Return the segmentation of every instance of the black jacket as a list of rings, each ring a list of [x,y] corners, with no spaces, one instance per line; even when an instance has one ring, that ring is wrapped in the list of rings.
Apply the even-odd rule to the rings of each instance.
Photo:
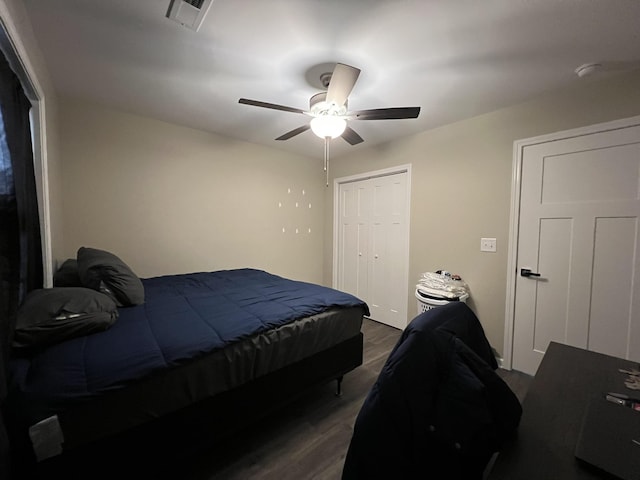
[[[366,479],[479,479],[492,455],[516,432],[522,411],[517,397],[495,371],[497,364],[481,325],[474,313],[463,302],[454,302],[422,313],[410,323],[394,348],[358,414],[343,471],[343,480]]]

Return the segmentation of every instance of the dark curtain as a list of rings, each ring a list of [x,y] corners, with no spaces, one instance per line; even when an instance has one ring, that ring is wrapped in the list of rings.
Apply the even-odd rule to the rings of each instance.
[[[43,276],[40,228],[31,140],[29,112],[31,105],[23,90],[19,80],[12,70],[4,55],[0,54],[0,364],[0,404],[4,403],[7,392],[7,368],[17,309],[28,292],[43,286]],[[0,422],[0,460],[6,465],[8,458],[8,442],[4,428],[4,422]]]

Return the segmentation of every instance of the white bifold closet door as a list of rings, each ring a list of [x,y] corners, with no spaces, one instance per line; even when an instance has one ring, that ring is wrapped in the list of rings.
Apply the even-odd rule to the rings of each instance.
[[[337,279],[337,288],[357,296],[366,302],[369,306],[372,319],[403,330],[407,323],[408,273],[408,172],[398,173],[339,184],[338,204]]]

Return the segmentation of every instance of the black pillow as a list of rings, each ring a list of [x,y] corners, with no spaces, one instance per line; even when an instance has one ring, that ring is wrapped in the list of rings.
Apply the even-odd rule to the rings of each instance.
[[[66,259],[54,274],[53,279],[53,287],[81,287],[82,285],[78,271],[77,259]]]
[[[118,311],[115,302],[108,296],[90,289],[81,287],[56,287],[45,289],[38,289],[29,293],[17,313],[16,327],[13,342],[13,347],[19,349],[40,349],[72,338],[106,330],[115,322],[118,316]]]
[[[118,306],[130,306],[144,303],[144,288],[142,282],[132,270],[118,256],[106,251],[82,246],[77,253],[78,271],[83,286],[105,293],[114,299]]]

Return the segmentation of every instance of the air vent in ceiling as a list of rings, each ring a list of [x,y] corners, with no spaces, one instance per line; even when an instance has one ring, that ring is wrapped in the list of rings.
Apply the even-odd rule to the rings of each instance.
[[[167,14],[167,18],[171,19],[193,30],[198,31],[213,1],[214,0],[171,0]]]

